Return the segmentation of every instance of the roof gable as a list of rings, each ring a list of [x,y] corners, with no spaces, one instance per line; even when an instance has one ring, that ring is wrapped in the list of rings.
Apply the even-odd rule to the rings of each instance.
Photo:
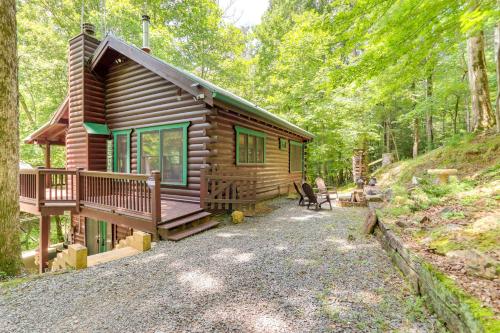
[[[202,99],[209,105],[214,105],[214,99],[229,105],[245,111],[274,125],[285,128],[292,132],[300,135],[306,138],[314,138],[313,134],[266,110],[253,103],[191,73],[167,63],[160,59],[155,57],[132,45],[124,42],[112,36],[107,36],[101,43],[94,53],[90,63],[90,68],[98,73],[108,66],[120,55],[122,55],[138,63],[166,80],[171,82],[197,98]]]

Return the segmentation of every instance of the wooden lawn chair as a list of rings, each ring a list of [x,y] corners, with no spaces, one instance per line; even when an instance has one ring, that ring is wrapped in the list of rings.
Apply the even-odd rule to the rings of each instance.
[[[331,199],[330,201],[330,196],[328,193],[325,195],[319,195],[317,196],[314,192],[311,186],[307,183],[303,183],[302,186],[304,192],[309,200],[307,207],[309,210],[310,204],[315,205],[315,209],[321,209],[322,204],[329,202],[328,203],[330,207],[330,210],[332,210]]]
[[[335,195],[338,202],[339,198],[339,196],[336,187],[328,187],[326,186],[324,181],[322,178],[318,177],[315,181],[317,186],[318,192],[319,194],[323,196],[330,195]]]
[[[294,181],[293,184],[296,191],[300,198],[299,199],[299,206],[303,206],[306,204],[306,200],[308,201],[306,196],[301,187]]]

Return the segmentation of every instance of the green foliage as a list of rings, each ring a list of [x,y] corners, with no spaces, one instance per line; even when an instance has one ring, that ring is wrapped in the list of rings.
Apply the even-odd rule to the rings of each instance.
[[[471,10],[467,1],[431,0],[380,1],[364,0],[356,1],[336,0],[332,1],[290,0],[272,1],[259,26],[239,28],[233,25],[215,0],[186,0],[174,1],[152,0],[147,2],[147,11],[151,17],[151,46],[154,55],[206,78],[254,102],[316,134],[316,138],[307,148],[308,176],[313,179],[320,174],[330,183],[344,184],[350,182],[352,148],[366,144],[370,159],[377,160],[384,151],[397,152],[401,159],[412,157],[413,123],[419,120],[420,154],[428,144],[424,134],[425,116],[432,113],[434,121],[434,147],[447,142],[450,147],[459,147],[466,132],[465,116],[469,107],[465,55],[465,42],[467,34],[482,28],[491,39],[492,28],[499,17],[496,0],[485,0]],[[67,40],[79,33],[81,2],[66,0],[21,1],[18,6],[20,107],[20,135],[22,139],[49,119],[67,93]],[[126,0],[106,2],[105,16],[101,0],[85,1],[85,20],[96,24],[98,39],[108,32],[137,45],[141,45],[141,30],[140,17],[144,10],[142,1]],[[35,165],[41,165],[43,161],[41,148],[31,145],[21,145],[21,159]],[[64,149],[53,151],[54,166],[64,166]],[[487,63],[493,64],[494,51],[491,45],[486,51]],[[408,182],[413,174],[414,167],[403,170],[403,176]],[[481,156],[492,159],[498,149],[494,149]],[[488,74],[493,78],[495,67],[490,65]],[[492,80],[492,92],[496,87],[496,82]]]

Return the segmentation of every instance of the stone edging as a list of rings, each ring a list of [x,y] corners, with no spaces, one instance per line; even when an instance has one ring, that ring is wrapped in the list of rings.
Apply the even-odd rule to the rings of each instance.
[[[446,323],[447,328],[453,332],[500,332],[500,321],[493,318],[494,314],[490,308],[482,307],[478,300],[468,295],[451,279],[410,251],[392,231],[382,221],[380,214],[377,211],[377,224],[374,233],[394,263],[402,272],[406,276],[415,292],[418,294],[426,297],[428,303],[441,320]]]

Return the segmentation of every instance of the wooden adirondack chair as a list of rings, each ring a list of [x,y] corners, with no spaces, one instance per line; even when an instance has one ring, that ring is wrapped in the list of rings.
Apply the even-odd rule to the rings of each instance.
[[[304,192],[309,200],[309,201],[307,205],[308,210],[310,206],[313,205],[315,206],[315,209],[321,209],[322,204],[327,203],[329,204],[330,208],[330,210],[332,210],[331,199],[330,201],[330,196],[328,193],[325,195],[319,195],[317,196],[314,192],[311,186],[307,183],[303,183],[302,186]]]
[[[296,191],[299,196],[299,206],[304,206],[308,200],[306,196],[301,187],[302,186],[297,185],[297,183],[295,182],[293,182],[294,187]]]
[[[326,186],[324,181],[322,178],[318,177],[315,181],[317,186],[318,192],[319,194],[323,196],[330,195],[335,195],[338,202],[339,198],[339,196],[336,187],[328,187]]]

